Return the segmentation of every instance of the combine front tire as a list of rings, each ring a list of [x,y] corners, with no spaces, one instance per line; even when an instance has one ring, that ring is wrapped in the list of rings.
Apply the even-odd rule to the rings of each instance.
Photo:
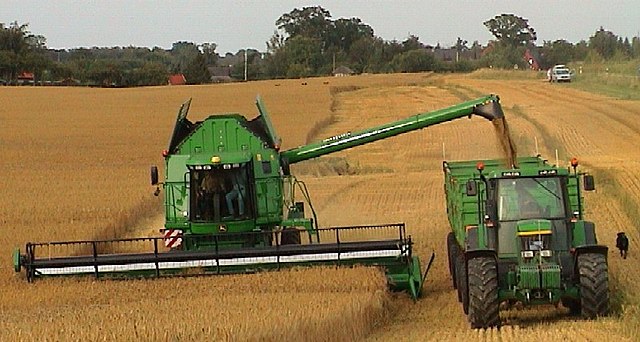
[[[469,302],[469,309],[468,318],[472,328],[486,328],[500,325],[499,310],[498,283],[498,275],[496,262],[494,258],[490,257],[478,257],[468,260],[468,280]]]
[[[447,238],[448,258],[450,275],[451,275],[454,290],[457,289],[456,269],[456,265],[455,263],[459,250],[455,236],[453,232],[449,232]]]
[[[300,245],[301,243],[301,237],[300,232],[298,229],[294,228],[286,228],[282,230],[281,235],[281,239],[280,244],[283,245]]]
[[[578,255],[578,269],[580,280],[580,298],[582,312],[582,316],[586,318],[594,318],[598,316],[606,316],[609,312],[608,268],[605,255],[596,253],[586,253]]]

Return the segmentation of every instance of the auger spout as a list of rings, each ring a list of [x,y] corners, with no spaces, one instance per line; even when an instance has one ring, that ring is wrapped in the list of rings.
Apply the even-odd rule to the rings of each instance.
[[[281,156],[285,164],[291,164],[347,149],[401,134],[475,114],[483,117],[491,121],[504,117],[497,95],[490,95],[446,108],[425,113],[416,114],[401,120],[374,127],[357,132],[348,132],[325,139],[321,141],[298,147],[282,152]]]
[[[500,119],[504,117],[504,113],[501,106],[499,102],[499,98],[495,95],[496,101],[490,101],[486,103],[478,105],[474,107],[473,113],[480,116],[492,121],[496,119]]]

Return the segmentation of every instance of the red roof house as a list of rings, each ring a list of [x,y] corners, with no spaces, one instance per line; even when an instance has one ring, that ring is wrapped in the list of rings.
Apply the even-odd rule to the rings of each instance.
[[[186,79],[184,75],[182,74],[175,74],[169,76],[169,80],[168,81],[169,85],[185,85],[186,83]]]

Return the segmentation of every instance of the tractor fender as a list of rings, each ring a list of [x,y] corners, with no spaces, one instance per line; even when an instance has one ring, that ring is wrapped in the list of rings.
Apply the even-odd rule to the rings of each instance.
[[[473,258],[480,257],[491,257],[497,260],[497,254],[495,250],[489,249],[474,249],[470,250],[466,250],[464,253],[465,258],[467,261]]]
[[[579,246],[572,249],[572,253],[576,259],[578,255],[586,253],[591,253],[602,254],[606,257],[608,253],[608,247],[604,245],[585,245],[583,246]]]
[[[607,260],[608,254],[608,247],[603,245],[587,245],[583,246],[580,246],[572,249],[571,252],[573,255],[573,264],[574,276],[577,276],[579,274],[578,269],[578,256],[582,254],[591,253],[600,254],[604,255],[606,261]]]

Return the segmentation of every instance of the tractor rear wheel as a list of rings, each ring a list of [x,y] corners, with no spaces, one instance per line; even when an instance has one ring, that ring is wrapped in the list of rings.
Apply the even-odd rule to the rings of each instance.
[[[458,251],[458,247],[457,242],[454,233],[450,231],[447,237],[448,258],[450,275],[451,275],[454,290],[457,289],[456,268],[455,262]]]
[[[497,265],[495,259],[491,257],[477,257],[472,259],[468,260],[468,280],[469,302],[469,311],[468,318],[472,328],[485,328],[499,326],[500,322],[499,313],[498,278]]]
[[[280,244],[283,245],[300,245],[301,243],[301,237],[300,232],[298,229],[294,228],[286,228],[282,230],[281,235],[281,239]]]
[[[609,312],[608,268],[605,255],[596,253],[585,253],[578,256],[578,269],[580,281],[580,289],[582,316],[586,318],[594,318],[598,316],[606,316]]]
[[[457,289],[458,299],[461,303],[463,307],[463,313],[468,314],[469,303],[468,280],[468,274],[467,267],[464,254],[459,250],[455,259],[455,268],[457,284]]]

